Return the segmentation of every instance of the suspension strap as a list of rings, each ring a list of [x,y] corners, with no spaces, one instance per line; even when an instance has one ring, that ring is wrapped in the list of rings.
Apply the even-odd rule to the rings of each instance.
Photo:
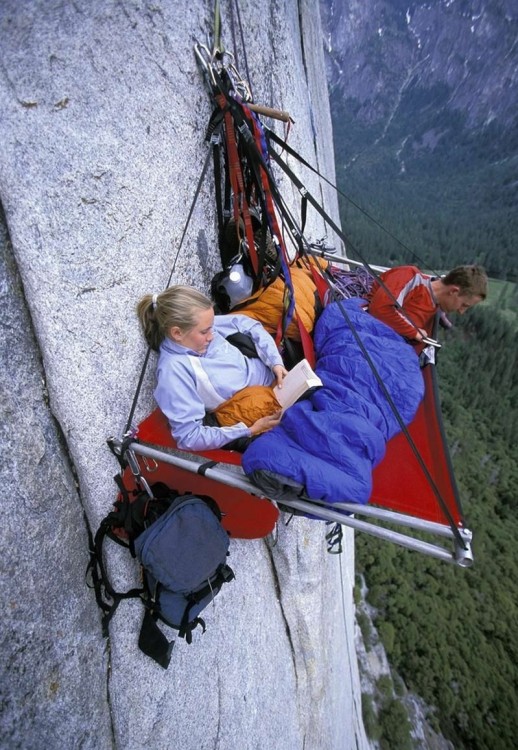
[[[181,248],[183,244],[189,224],[203,184],[212,153],[210,148],[207,153],[191,204],[183,231],[170,274],[165,287],[168,288],[172,279]],[[133,419],[149,361],[152,349],[148,347],[140,374],[137,386],[131,406],[125,429],[125,434],[129,433],[132,427]]]
[[[369,264],[363,256],[339,227],[288,166],[275,150],[271,147],[270,154],[273,159],[282,169],[302,195],[304,195],[326,222],[332,228],[345,244],[350,246],[358,256],[369,273],[383,289],[389,297],[400,314],[417,330],[419,327],[412,319],[408,312],[404,310],[392,292]]]
[[[349,203],[386,234],[404,249],[409,252],[416,261],[422,266],[428,267],[428,265],[418,254],[391,232],[359,205],[349,196],[340,189],[331,181],[317,169],[306,160],[294,149],[288,145],[286,139],[282,139],[273,131],[265,126],[266,135],[269,141],[272,141],[310,170],[332,188]],[[432,270],[433,275],[440,276],[437,272]]]

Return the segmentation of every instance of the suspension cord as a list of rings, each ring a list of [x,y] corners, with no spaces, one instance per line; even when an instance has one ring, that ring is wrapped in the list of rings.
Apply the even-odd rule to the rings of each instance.
[[[174,274],[179,255],[187,232],[194,209],[198,199],[212,154],[212,151],[209,147],[195,191],[194,195],[176,254],[173,263],[165,288],[169,287]],[[148,346],[140,374],[124,433],[127,434],[131,429],[134,415],[152,350],[150,346]],[[219,137],[219,133],[217,129],[213,134],[212,139]]]
[[[253,98],[251,79],[248,64],[245,41],[244,40],[244,34],[238,0],[234,0],[231,3],[231,20],[233,39],[234,37],[234,8],[235,8],[240,39],[241,48],[243,55],[243,59],[246,78],[250,92]],[[239,69],[238,59],[236,55],[236,64]],[[237,48],[234,41],[234,49],[238,49]]]
[[[314,173],[337,192],[341,196],[368,219],[404,249],[408,251],[417,262],[424,267],[428,267],[426,262],[413,250],[395,235],[339,188],[302,157],[297,151],[287,144],[287,141],[280,138],[270,129],[265,127],[267,136],[289,154]],[[440,276],[435,270],[431,269],[433,275]],[[350,246],[358,253],[357,249],[349,242]]]

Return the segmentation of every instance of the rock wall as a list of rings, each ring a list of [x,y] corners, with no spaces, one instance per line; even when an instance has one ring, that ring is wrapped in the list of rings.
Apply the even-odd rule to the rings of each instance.
[[[2,733],[4,747],[30,749],[181,748],[334,750],[366,747],[354,642],[353,538],[346,533],[346,551],[340,558],[326,554],[323,523],[300,519],[279,523],[276,542],[231,540],[231,563],[237,576],[206,613],[208,631],[189,645],[177,640],[170,669],[165,672],[136,649],[142,606],[124,601],[112,622],[109,642],[102,640],[99,615],[92,592],[84,585],[89,528],[94,530],[113,502],[117,465],[104,440],[123,430],[145,352],[133,308],[144,292],[161,291],[173,266],[173,281],[206,288],[218,265],[212,185],[205,182],[180,255],[174,260],[207,147],[203,135],[212,108],[193,54],[194,40],[205,41],[212,24],[212,3],[196,1],[185,6],[165,0],[3,0],[0,6],[0,176],[2,272],[1,468],[4,491],[2,661]],[[289,142],[332,179],[334,168],[318,9],[307,0],[260,0],[240,9],[254,100],[290,111],[295,122]],[[234,47],[240,68],[244,61],[235,2],[222,3],[225,46]],[[108,558],[115,585],[132,584],[137,568],[116,549]],[[301,178],[336,217],[336,199],[308,173]],[[151,410],[153,374],[150,367],[138,408],[138,419]],[[308,234],[317,240],[327,231],[315,216],[310,216]],[[288,202],[298,211],[299,196],[280,178]]]

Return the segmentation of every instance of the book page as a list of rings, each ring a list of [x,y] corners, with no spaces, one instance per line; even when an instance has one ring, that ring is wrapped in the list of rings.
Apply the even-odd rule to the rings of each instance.
[[[282,388],[275,386],[273,390],[277,399],[284,410],[297,401],[306,391],[323,385],[321,380],[311,367],[306,359],[303,359],[288,372],[282,383]]]

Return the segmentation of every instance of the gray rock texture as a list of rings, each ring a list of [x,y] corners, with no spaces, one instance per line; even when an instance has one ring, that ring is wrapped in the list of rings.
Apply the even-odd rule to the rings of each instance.
[[[95,529],[115,498],[113,477],[118,467],[105,442],[108,436],[123,431],[145,352],[133,308],[141,295],[163,289],[173,268],[172,283],[190,283],[206,290],[217,265],[213,187],[206,180],[180,252],[179,246],[188,210],[207,150],[204,134],[212,106],[193,55],[194,40],[205,41],[212,24],[212,3],[116,0],[2,0],[0,7],[0,199],[3,206],[1,300],[2,313],[1,434],[4,519],[2,526],[2,748],[194,750],[200,748],[336,750],[367,747],[361,722],[360,689],[354,645],[353,541],[346,533],[346,553],[340,558],[326,554],[323,523],[298,518],[278,528],[276,544],[262,540],[232,540],[230,561],[237,575],[206,612],[208,631],[190,646],[178,640],[169,670],[163,671],[137,650],[137,637],[142,611],[139,602],[123,602],[112,622],[109,642],[102,640],[97,606],[84,581],[88,547],[87,528]],[[295,122],[289,141],[327,176],[334,174],[331,130],[317,6],[309,1],[260,1],[240,7],[254,101],[290,111]],[[224,38],[243,72],[244,60],[235,3],[222,3]],[[138,572],[126,553],[112,550],[108,562],[116,586],[132,585]],[[309,172],[301,178],[336,217],[336,200]],[[152,409],[153,362],[146,379],[136,415],[140,419]],[[320,219],[310,215],[307,234],[316,240],[327,232]],[[298,211],[300,196],[280,177],[279,182],[292,209]]]

